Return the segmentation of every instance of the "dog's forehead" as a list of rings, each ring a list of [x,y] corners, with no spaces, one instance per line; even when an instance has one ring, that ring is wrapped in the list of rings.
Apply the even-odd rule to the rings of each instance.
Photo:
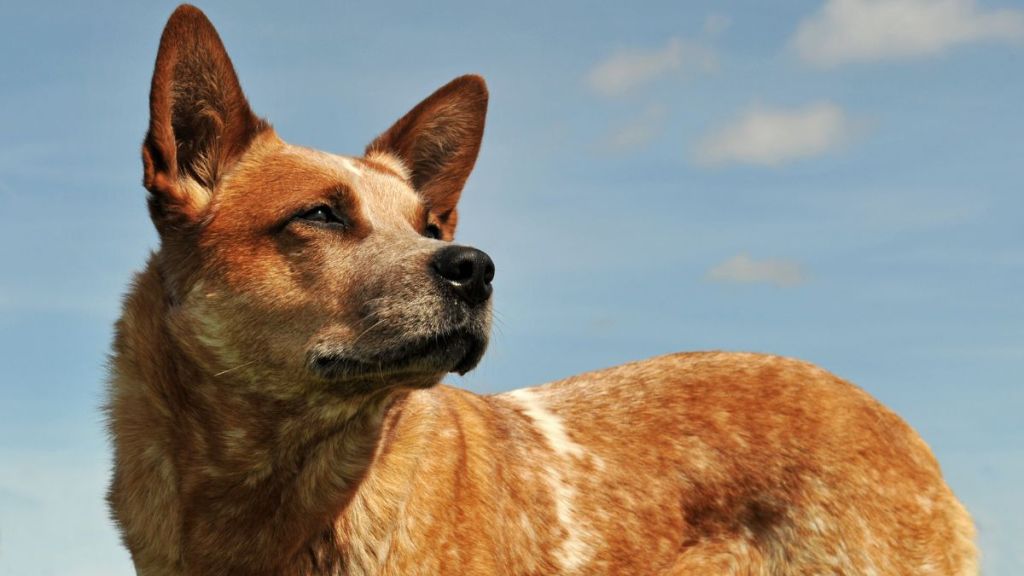
[[[400,162],[389,156],[373,156],[369,158],[358,158],[334,154],[312,149],[290,146],[306,160],[316,164],[324,176],[345,186],[357,196],[364,215],[376,225],[381,225],[397,217],[417,218],[423,211],[423,202],[410,185],[405,175],[405,171]]]
[[[334,154],[311,148],[286,143],[278,152],[282,155],[306,166],[304,171],[310,174],[314,174],[331,179],[337,180],[349,186],[355,186],[366,174],[364,167],[359,165],[358,159],[351,157]]]
[[[401,162],[391,157],[372,156],[365,158],[344,156],[286,143],[275,138],[253,145],[219,191],[219,204],[221,208],[243,204],[251,215],[255,206],[260,206],[259,213],[267,215],[265,219],[279,219],[320,199],[327,199],[327,192],[341,188],[353,195],[354,205],[374,227],[403,222],[418,222],[424,218],[425,208],[422,199],[411,187]],[[253,204],[254,194],[259,196],[260,202]]]

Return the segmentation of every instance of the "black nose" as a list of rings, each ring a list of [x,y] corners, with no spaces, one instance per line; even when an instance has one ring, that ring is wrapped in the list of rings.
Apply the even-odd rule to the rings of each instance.
[[[458,297],[471,305],[477,305],[487,301],[492,292],[491,282],[494,276],[495,268],[492,260],[487,254],[480,250],[470,247],[451,245],[438,250],[434,255],[431,262],[431,267],[435,272],[454,292]]]

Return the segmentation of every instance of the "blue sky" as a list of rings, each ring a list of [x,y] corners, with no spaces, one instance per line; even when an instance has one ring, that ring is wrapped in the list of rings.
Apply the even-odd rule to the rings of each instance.
[[[1024,292],[1024,113],[1024,3],[991,0],[818,0],[799,2],[506,3],[491,7],[479,2],[383,3],[202,3],[227,45],[253,107],[292,142],[352,155],[429,92],[463,72],[485,75],[493,95],[483,151],[463,198],[459,240],[487,250],[497,263],[495,332],[487,358],[476,371],[451,383],[481,392],[505,390],[668,351],[718,348],[775,352],[811,360],[861,385],[904,416],[934,448],[950,483],[978,520],[986,575],[1024,574]],[[5,3],[0,6],[0,366],[0,574],[132,574],[101,501],[110,462],[100,416],[105,356],[125,285],[157,242],[145,209],[138,149],[147,123],[147,92],[160,31],[174,3]]]

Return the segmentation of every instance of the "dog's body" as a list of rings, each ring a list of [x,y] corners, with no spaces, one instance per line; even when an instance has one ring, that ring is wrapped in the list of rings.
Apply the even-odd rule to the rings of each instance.
[[[700,353],[666,356],[487,398],[437,384],[445,372],[471,370],[486,348],[493,263],[484,253],[449,243],[457,222],[456,203],[478,153],[487,92],[479,77],[458,78],[423,102],[370,145],[364,158],[340,157],[286,144],[250,111],[213,27],[197,9],[184,6],[171,17],[161,42],[151,96],[151,125],[142,151],[151,212],[162,242],[127,299],[114,347],[109,413],[116,454],[110,502],[140,575],[505,574],[875,574],[976,574],[972,522],[943,481],[929,449],[906,424],[860,390],[813,366],[784,358],[747,354]]]

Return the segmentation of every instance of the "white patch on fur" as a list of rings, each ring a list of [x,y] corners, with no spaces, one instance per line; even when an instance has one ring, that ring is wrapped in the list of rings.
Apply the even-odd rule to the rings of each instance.
[[[184,195],[188,197],[188,201],[191,205],[192,209],[199,213],[206,209],[209,205],[212,199],[211,191],[206,187],[196,180],[190,177],[186,177],[178,179],[178,185]]]
[[[545,437],[552,449],[561,456],[572,456],[580,458],[584,457],[585,451],[580,445],[570,439],[566,433],[560,418],[548,411],[536,397],[535,393],[528,389],[518,389],[508,393],[508,396],[513,398],[519,402],[525,414],[529,416]]]
[[[580,569],[593,555],[593,547],[586,540],[589,535],[580,519],[576,514],[574,504],[576,491],[567,478],[572,475],[566,472],[567,466],[571,464],[570,458],[584,459],[587,455],[584,448],[569,438],[560,418],[546,409],[534,392],[528,389],[521,389],[507,393],[508,397],[516,401],[542,434],[551,448],[561,459],[561,463],[550,463],[545,467],[546,477],[551,488],[558,520],[566,535],[555,555],[564,572],[568,573]]]
[[[826,535],[830,532],[827,525],[826,517],[814,515],[807,520],[810,528],[819,534]]]
[[[217,299],[219,295],[213,291],[208,291],[206,286],[200,281],[195,284],[186,297],[188,311],[196,338],[211,351],[223,367],[224,372],[244,367],[244,363],[231,343],[228,328],[216,312],[217,302],[211,307],[210,302]]]
[[[560,524],[565,530],[567,535],[560,548],[555,555],[564,570],[568,572],[578,569],[588,561],[593,555],[591,548],[584,540],[582,532],[579,528],[573,505],[573,500],[575,496],[575,489],[559,477],[557,472],[549,471],[548,480],[554,492],[557,518]]]
[[[343,168],[358,178],[363,176],[363,171],[353,161],[346,157],[338,156],[338,160]]]
[[[338,178],[352,185],[364,176],[364,171],[352,158],[329,153],[319,150],[284,143],[283,151],[288,154],[300,157],[305,162],[312,163],[322,170],[323,174]]]

